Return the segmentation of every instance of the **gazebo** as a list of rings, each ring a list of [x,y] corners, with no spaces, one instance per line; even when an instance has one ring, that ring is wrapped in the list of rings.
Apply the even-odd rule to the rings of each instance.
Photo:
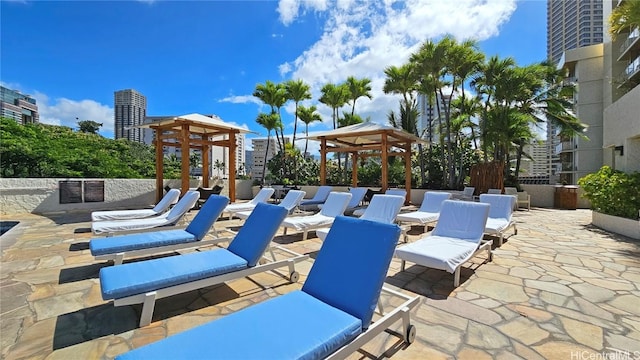
[[[352,186],[356,187],[358,182],[357,172],[358,166],[358,158],[365,156],[380,156],[383,160],[381,164],[382,177],[381,182],[383,191],[388,188],[388,164],[386,160],[389,156],[403,156],[405,160],[405,188],[407,192],[406,203],[410,201],[411,177],[411,144],[416,143],[429,144],[425,140],[395,127],[368,122],[356,124],[322,132],[317,132],[309,136],[308,139],[320,141],[320,179],[321,185],[326,185],[326,157],[329,152],[351,153],[353,157],[352,166]],[[365,154],[360,153],[364,151],[370,152]]]
[[[158,117],[155,121],[137,126],[141,128],[149,128],[155,130],[156,174],[156,200],[162,199],[163,191],[163,150],[165,146],[181,148],[181,188],[183,195],[189,188],[189,165],[190,149],[201,149],[203,170],[202,174],[203,180],[203,187],[209,187],[209,173],[210,161],[209,154],[212,146],[229,147],[229,195],[231,202],[235,201],[235,183],[234,178],[236,170],[236,134],[251,132],[244,128],[227,123],[215,115],[206,116],[195,113],[180,116]]]

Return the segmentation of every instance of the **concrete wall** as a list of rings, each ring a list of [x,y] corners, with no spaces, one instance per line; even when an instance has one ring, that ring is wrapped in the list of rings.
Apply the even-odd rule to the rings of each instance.
[[[76,211],[87,211],[143,208],[155,205],[155,179],[61,179],[53,178],[0,178],[0,214],[30,213],[41,214]],[[95,180],[104,181],[104,202],[89,202],[65,204],[60,204],[59,180]],[[236,180],[236,198],[241,199],[251,199],[251,180]],[[229,187],[227,179],[223,181],[213,181],[209,184],[223,186],[222,195],[228,196]],[[180,188],[182,182],[178,179],[164,180],[164,184],[174,188]],[[200,185],[200,181],[192,180],[190,187],[195,188]]]

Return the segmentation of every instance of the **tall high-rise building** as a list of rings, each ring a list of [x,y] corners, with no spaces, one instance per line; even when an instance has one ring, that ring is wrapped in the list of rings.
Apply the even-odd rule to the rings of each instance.
[[[125,138],[131,141],[140,142],[144,142],[144,129],[131,127],[139,125],[144,123],[146,117],[147,101],[145,96],[133,89],[127,89],[114,92],[114,131],[116,139]]]
[[[565,51],[591,45],[603,43],[604,26],[603,21],[603,0],[547,0],[547,58],[555,64],[557,64]]]
[[[278,144],[275,137],[271,137],[269,142],[266,138],[253,138],[252,141],[253,150],[252,155],[253,155],[251,175],[253,179],[263,179],[263,168],[265,169],[268,175],[268,168],[265,167],[265,163],[272,159],[278,153]],[[285,136],[285,142],[289,144],[290,139]],[[267,143],[268,145],[268,153],[267,150]]]
[[[438,95],[435,100],[429,101],[428,97],[424,94],[420,93],[417,99],[419,113],[417,123],[417,127],[418,133],[423,139],[430,140],[434,143],[439,143],[438,130],[439,109],[443,112],[444,107],[448,105],[450,98],[449,96],[442,97]]]
[[[0,115],[3,117],[10,118],[21,124],[35,123],[39,123],[39,117],[38,108],[36,104],[36,100],[28,95],[21,94],[20,92],[0,86]]]

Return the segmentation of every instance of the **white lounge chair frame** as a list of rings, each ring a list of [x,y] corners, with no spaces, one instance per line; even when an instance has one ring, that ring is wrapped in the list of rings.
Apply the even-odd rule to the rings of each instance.
[[[289,273],[288,277],[291,282],[297,282],[299,278],[299,274],[295,269],[295,264],[308,259],[309,255],[302,255],[281,247],[273,247],[268,250],[272,256],[272,260],[263,255],[260,265],[237,271],[191,282],[168,287],[141,294],[138,294],[113,300],[114,306],[122,306],[138,304],[142,304],[142,312],[140,320],[140,327],[148,326],[151,322],[156,300],[175,295],[223,283],[232,280],[245,277],[259,273],[273,270],[284,267],[288,267]],[[273,253],[273,248],[283,251],[294,257],[276,261]]]
[[[118,210],[96,211],[91,213],[92,221],[106,221],[121,220],[147,218],[157,216],[162,214],[168,211],[171,205],[175,204],[178,200],[180,195],[180,189],[170,189],[165,195],[152,209]]]
[[[514,230],[514,235],[518,234],[516,222],[512,219],[513,211],[513,205],[517,202],[516,198],[511,195],[484,194],[481,194],[479,198],[480,198],[480,202],[485,202],[490,204],[492,208],[490,212],[489,217],[487,221],[487,226],[492,219],[496,219],[496,217],[492,217],[492,213],[494,213],[496,204],[492,202],[491,198],[498,197],[509,197],[511,201],[511,211],[508,218],[508,222],[502,229],[498,230],[487,228],[484,229],[486,234],[498,237],[498,246],[502,246],[506,232],[511,228],[515,229]]]

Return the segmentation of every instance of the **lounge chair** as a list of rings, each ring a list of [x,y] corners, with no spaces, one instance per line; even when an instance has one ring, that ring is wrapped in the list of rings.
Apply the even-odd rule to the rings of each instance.
[[[386,195],[392,195],[401,196],[406,199],[406,189],[392,188],[391,189],[387,189],[384,193]],[[367,206],[361,206],[356,209],[351,213],[353,216],[360,217],[365,213]],[[369,200],[364,202],[369,203],[373,198],[376,195],[381,195],[381,194],[373,192],[374,193],[369,193],[369,188],[366,195],[365,193],[365,200],[367,196],[367,194],[371,194]]]
[[[120,265],[125,257],[145,256],[158,253],[208,245],[224,241],[230,239],[218,238],[203,240],[222,211],[228,203],[229,199],[225,196],[211,195],[188,226],[184,229],[166,230],[116,236],[104,238],[95,238],[90,240],[89,247],[92,255],[98,260],[113,260],[115,265]]]
[[[191,329],[121,355],[116,359],[200,359],[204,358],[235,359],[343,359],[386,330],[395,323],[402,319],[401,337],[409,344],[415,340],[415,327],[410,324],[410,311],[421,302],[419,296],[409,296],[382,287],[400,231],[397,226],[352,218],[338,217],[317,257],[302,288],[260,303]],[[405,300],[377,320],[372,322],[375,309],[382,292]]]
[[[230,204],[223,210],[223,214],[228,212],[230,220],[236,213],[243,211],[249,211],[255,208],[258,203],[266,203],[274,193],[275,190],[272,188],[265,188],[260,189],[258,193],[249,202],[239,203],[234,203]]]
[[[216,185],[211,188],[205,188],[199,187],[195,190],[199,192],[200,196],[197,202],[196,207],[198,209],[202,208],[201,207],[211,195],[220,195],[221,192],[224,186]]]
[[[530,201],[531,195],[526,192],[527,191],[521,191],[523,192],[518,192],[516,196],[517,197],[516,208],[518,209],[521,207],[526,207],[529,212],[530,210]]]
[[[301,209],[306,211],[313,210],[317,210],[319,204],[323,204],[328,198],[329,194],[332,190],[331,186],[324,185],[319,187],[316,192],[312,199],[305,200],[301,201],[300,206]]]
[[[462,194],[458,196],[458,199],[463,200],[470,201],[474,201],[475,199],[474,195],[475,191],[475,187],[465,187]]]
[[[517,229],[515,221],[512,220],[512,216],[514,205],[516,202],[516,198],[510,195],[480,194],[480,202],[486,203],[490,204],[490,211],[485,230],[485,234],[496,236],[499,238],[498,246],[501,246],[503,242],[504,236],[507,230],[512,227],[514,228],[514,234],[517,234]]]
[[[307,240],[308,231],[324,227],[330,226],[333,222],[336,216],[343,215],[344,211],[352,196],[350,193],[338,192],[331,192],[323,206],[320,212],[313,215],[303,216],[289,217],[283,221],[282,226],[284,226],[284,234],[286,235],[288,228],[292,228],[298,231],[303,231],[303,240]]]
[[[374,195],[369,205],[364,212],[360,219],[380,222],[389,224],[393,224],[404,202],[405,198],[406,197],[394,195]],[[331,227],[317,229],[315,232],[317,237],[324,241]]]
[[[354,210],[358,209],[361,204],[368,189],[360,187],[353,187],[349,189],[349,193],[352,195],[351,199],[347,205],[345,209],[344,214],[351,214]],[[322,209],[323,204],[317,205],[319,209]]]
[[[454,274],[454,286],[458,287],[460,279],[460,267],[479,252],[486,250],[490,262],[492,258],[491,248],[492,240],[483,240],[484,230],[489,212],[489,205],[484,203],[445,200],[442,205],[439,219],[433,231],[428,235],[416,241],[397,248],[394,255],[401,260],[401,271],[405,271],[406,260],[422,266],[443,270]]]
[[[276,205],[282,207],[283,207],[287,210],[287,214],[292,214],[304,196],[306,192],[299,190],[289,190],[281,202]],[[248,218],[253,210],[249,210],[247,211],[243,211],[235,213],[235,216],[239,218],[244,220]]]
[[[286,209],[274,205],[259,203],[250,216],[226,249],[223,248],[124,264],[119,266],[101,268],[99,276],[103,300],[113,300],[115,306],[143,304],[140,326],[147,326],[151,321],[156,299],[162,298],[206,287],[258,273],[288,266],[290,281],[296,282],[299,274],[295,271],[295,263],[305,259],[309,256],[296,254],[292,257],[276,261],[272,252],[273,262],[263,256],[286,214]],[[259,265],[261,259],[266,262]]]
[[[170,189],[160,201],[151,209],[120,210],[106,211],[96,211],[91,213],[92,221],[105,221],[116,220],[135,219],[146,218],[156,216],[166,212],[170,206],[174,204],[178,201],[180,194],[180,189]]]
[[[427,229],[427,225],[434,223],[438,220],[442,203],[446,200],[449,200],[452,196],[452,194],[447,192],[441,192],[427,191],[424,195],[422,204],[418,210],[416,211],[399,214],[397,217],[398,222],[411,224],[424,225],[425,227],[425,232]]]
[[[502,189],[492,188],[491,188],[487,190],[487,194],[502,194]]]
[[[194,207],[199,197],[198,191],[188,191],[169,212],[150,218],[122,220],[104,221],[100,221],[92,222],[92,230],[95,235],[104,234],[111,237],[114,233],[131,232],[139,232],[164,226],[171,226],[177,224],[184,216],[188,211]]]

